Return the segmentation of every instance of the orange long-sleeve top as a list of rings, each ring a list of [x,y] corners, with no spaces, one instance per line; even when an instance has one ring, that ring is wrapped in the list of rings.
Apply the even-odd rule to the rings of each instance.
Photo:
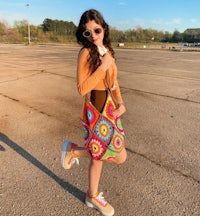
[[[83,48],[80,52],[79,54],[77,68],[77,86],[79,93],[83,96],[88,93],[92,90],[104,90],[107,88],[106,83],[106,74],[102,69],[100,65],[92,74],[90,71],[88,60],[89,56],[89,50],[85,48]],[[123,103],[123,101],[121,95],[120,89],[117,78],[117,67],[115,62],[114,60],[112,64],[109,68],[108,71],[109,73],[111,86],[113,87],[113,94],[116,100],[119,104]]]

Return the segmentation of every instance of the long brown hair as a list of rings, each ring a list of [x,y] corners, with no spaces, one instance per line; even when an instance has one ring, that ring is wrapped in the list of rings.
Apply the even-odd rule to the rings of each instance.
[[[114,50],[112,49],[109,34],[109,27],[107,23],[105,21],[103,17],[100,12],[94,9],[91,9],[84,12],[81,17],[80,20],[76,33],[77,42],[82,45],[83,45],[83,48],[87,48],[89,49],[90,57],[88,60],[89,62],[90,69],[93,73],[101,64],[101,62],[99,54],[97,50],[97,46],[91,42],[86,38],[83,35],[84,30],[85,32],[85,25],[90,21],[94,20],[97,24],[101,25],[104,30],[104,35],[103,42],[104,46],[108,49],[113,57],[114,59]]]

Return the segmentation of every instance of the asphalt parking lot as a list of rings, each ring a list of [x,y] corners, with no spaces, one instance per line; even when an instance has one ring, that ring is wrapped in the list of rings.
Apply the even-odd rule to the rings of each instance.
[[[200,52],[179,52],[156,50],[116,49],[119,82],[127,111],[122,118],[126,136],[126,147],[129,155],[126,163],[118,165],[105,164],[102,175],[100,186],[100,190],[104,192],[104,196],[115,208],[116,216],[200,216],[200,210],[200,71]],[[44,216],[48,215],[65,216],[81,215],[86,216],[95,216],[100,214],[84,205],[84,198],[88,183],[87,179],[89,160],[80,158],[80,166],[75,166],[69,171],[63,170],[60,164],[60,157],[62,142],[66,139],[70,139],[82,146],[82,132],[80,122],[80,115],[82,100],[76,89],[76,65],[79,48],[68,46],[46,46],[0,45],[0,165],[1,181],[0,192],[1,196],[0,203],[1,216]]]

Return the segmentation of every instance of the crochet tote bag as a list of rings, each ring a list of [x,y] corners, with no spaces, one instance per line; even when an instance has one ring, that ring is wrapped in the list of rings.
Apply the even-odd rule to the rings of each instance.
[[[123,149],[125,136],[120,117],[114,117],[113,114],[114,109],[118,106],[115,99],[112,94],[110,86],[109,76],[107,73],[108,92],[106,101],[102,112],[101,113],[94,107],[89,99],[88,95],[85,96],[85,101],[83,114],[82,121],[82,125],[84,137],[84,142],[87,150],[91,155],[93,159],[99,160],[103,160],[107,158],[112,155],[116,155]]]

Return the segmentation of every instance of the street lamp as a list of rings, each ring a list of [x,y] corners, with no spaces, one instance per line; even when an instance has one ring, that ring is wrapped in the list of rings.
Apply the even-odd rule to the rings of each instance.
[[[30,27],[29,20],[27,20],[28,26],[28,43],[30,46]],[[26,7],[29,8],[29,4],[26,4]]]

